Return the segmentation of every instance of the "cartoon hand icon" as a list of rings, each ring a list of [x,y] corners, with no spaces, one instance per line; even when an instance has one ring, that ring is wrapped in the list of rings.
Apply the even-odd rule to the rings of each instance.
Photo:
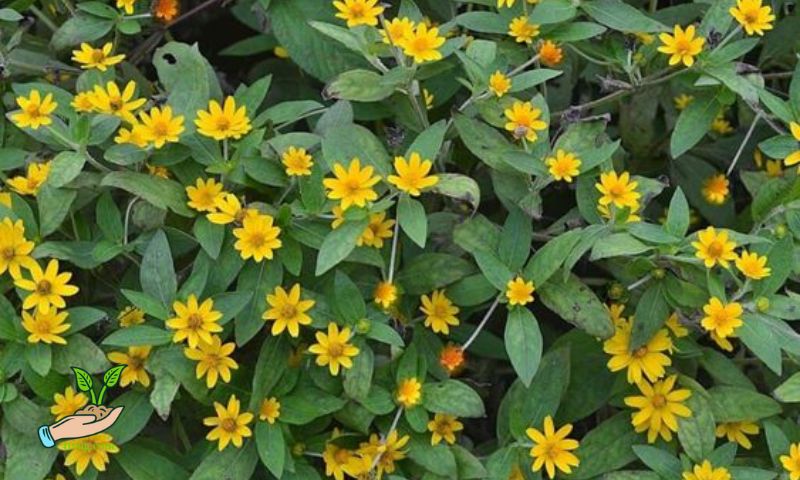
[[[39,436],[41,441],[44,446],[49,448],[54,446],[57,440],[86,437],[99,433],[107,429],[113,425],[125,407],[120,406],[112,409],[108,415],[98,421],[94,415],[78,414],[66,417],[54,424],[49,426],[43,426],[39,428]]]

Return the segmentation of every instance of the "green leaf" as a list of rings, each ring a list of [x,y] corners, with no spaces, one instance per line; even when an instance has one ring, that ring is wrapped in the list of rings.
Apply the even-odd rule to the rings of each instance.
[[[211,222],[204,216],[197,218],[193,226],[193,232],[196,239],[203,249],[212,259],[216,259],[219,255],[224,239],[225,233],[225,227],[222,225],[218,225]]]
[[[596,21],[612,29],[624,32],[663,32],[669,30],[666,26],[659,22],[648,17],[640,10],[619,0],[593,0],[580,3],[581,8],[591,17]]]
[[[755,421],[781,413],[781,407],[776,401],[769,397],[758,393],[750,389],[732,386],[716,386],[708,390],[710,396],[710,406],[716,422],[724,422]]]
[[[669,453],[661,449],[647,445],[636,445],[632,447],[637,457],[648,467],[657,473],[663,478],[680,478],[682,475],[682,466],[680,460]]]
[[[345,392],[350,398],[359,401],[363,401],[369,394],[373,375],[374,363],[374,355],[372,350],[366,343],[362,342],[357,345],[360,351],[353,361],[353,367],[345,372],[345,378],[343,384]]]
[[[535,24],[543,25],[564,22],[573,18],[577,12],[576,5],[572,2],[568,0],[550,0],[550,1],[538,3],[530,14],[530,21]]]
[[[155,478],[168,478],[178,480],[184,480],[189,478],[189,472],[169,458],[169,451],[155,451],[144,441],[133,441],[127,443],[123,449],[116,453],[113,457],[132,480],[145,480]]]
[[[102,343],[104,345],[122,347],[145,345],[165,345],[171,343],[172,337],[172,333],[164,329],[146,325],[137,325],[115,331],[105,338]]]
[[[42,376],[47,375],[51,368],[52,364],[52,351],[49,345],[43,343],[27,344],[24,352],[27,362],[36,373]]]
[[[184,116],[184,126],[187,130],[182,135],[190,135],[195,129],[194,120],[198,110],[207,110],[209,97],[220,98],[221,94],[216,77],[210,65],[201,53],[197,44],[192,45],[176,42],[170,42],[155,50],[152,62],[158,74],[158,78],[168,93],[168,102],[176,115]]]
[[[672,197],[667,214],[667,219],[664,225],[665,230],[673,235],[682,237],[687,234],[690,223],[690,213],[688,203],[684,194],[680,187],[677,187]]]
[[[520,270],[525,263],[530,253],[533,231],[531,219],[520,210],[516,209],[511,209],[504,225],[497,251],[499,259],[511,270],[515,272]]]
[[[259,460],[256,447],[256,442],[246,441],[242,448],[229,448],[219,451],[215,448],[203,457],[202,462],[196,467],[189,480],[231,480],[247,478],[251,478],[257,466]]]
[[[106,387],[111,387],[115,386],[118,382],[122,372],[128,365],[118,365],[106,371],[103,377],[103,381]]]
[[[529,387],[524,387],[521,381],[514,383],[504,399],[503,404],[508,403],[507,409],[510,432],[515,438],[525,438],[525,430],[529,427],[533,426],[540,429],[546,416],[550,415],[555,417],[563,395],[569,383],[570,357],[569,348],[557,348],[549,350],[542,358],[537,372]],[[499,415],[503,415],[504,409],[501,405]]]
[[[332,231],[326,236],[318,253],[315,273],[318,277],[323,274],[335,266],[347,257],[356,248],[356,242],[368,224],[368,219],[364,218],[359,220],[348,220],[338,228]]]
[[[408,455],[410,459],[427,470],[437,475],[447,478],[457,478],[457,467],[455,458],[451,450],[446,446],[441,443],[433,447],[426,435],[425,437],[414,436],[410,441]]]
[[[151,204],[164,210],[168,209],[180,215],[187,217],[195,216],[193,212],[186,207],[183,187],[177,182],[147,174],[127,171],[116,171],[108,174],[101,180],[101,186],[107,186],[119,188],[142,198]]]
[[[614,332],[614,328],[606,309],[594,293],[574,275],[570,275],[565,283],[561,284],[551,282],[539,286],[537,291],[543,304],[563,319],[569,322],[593,336],[605,339],[611,337]]]
[[[429,127],[419,134],[407,150],[405,155],[407,159],[414,153],[418,153],[423,160],[435,161],[444,140],[447,128],[447,124],[444,120],[440,120]]]
[[[397,211],[397,218],[401,228],[417,245],[424,248],[426,244],[428,220],[423,205],[418,201],[405,194],[401,194],[398,202]]]
[[[153,412],[153,408],[149,401],[148,397],[145,393],[137,391],[129,391],[114,399],[109,405],[113,407],[122,406],[125,408],[124,413],[106,432],[113,436],[115,444],[121,445],[135,438],[146,426]]]
[[[396,278],[398,284],[403,287],[403,291],[410,295],[418,295],[447,286],[475,272],[475,268],[470,263],[459,257],[442,253],[423,253],[410,260],[398,274]]]
[[[117,243],[122,243],[124,232],[124,228],[120,212],[115,203],[113,198],[109,192],[104,192],[99,198],[96,205],[95,214],[97,224],[107,240]]]
[[[276,478],[282,478],[286,462],[286,458],[288,453],[284,442],[283,433],[280,424],[270,424],[264,421],[259,421],[255,427],[255,441],[259,457],[261,461]]]
[[[392,171],[389,156],[381,143],[373,133],[360,125],[350,124],[334,126],[328,130],[322,142],[322,152],[329,169],[338,163],[347,166],[355,157],[360,159],[362,167],[369,166],[374,167],[375,173],[385,178]]]
[[[50,42],[51,47],[55,50],[61,50],[85,42],[91,42],[102,37],[112,29],[115,21],[83,13],[77,13],[62,24],[53,35]]]
[[[336,271],[334,279],[334,285],[333,292],[328,294],[328,300],[335,308],[337,316],[349,323],[354,323],[362,319],[366,316],[366,307],[360,291],[358,287],[348,275],[341,271]]]
[[[337,411],[343,407],[348,401],[330,394],[314,387],[302,386],[281,399],[281,410],[280,421],[294,425],[301,425],[306,424],[317,418],[324,416]]]
[[[508,31],[508,20],[502,16],[494,12],[478,11],[461,13],[454,19],[457,24],[471,31],[485,33],[506,34]]]
[[[480,189],[476,181],[466,175],[445,173],[437,175],[439,181],[430,191],[469,203],[472,206],[473,210],[477,210],[481,197]]]
[[[782,369],[782,363],[781,344],[774,331],[769,326],[762,322],[758,316],[754,315],[745,314],[743,318],[743,325],[737,330],[737,334],[741,341],[745,345],[771,370],[780,376]]]
[[[51,172],[47,178],[47,183],[53,187],[58,188],[67,184],[77,177],[80,173],[86,161],[85,156],[75,152],[70,152],[62,152],[55,156],[51,164]]]
[[[628,233],[615,233],[597,240],[594,244],[590,258],[593,261],[613,257],[624,257],[631,256],[646,252],[652,248],[636,239]]]
[[[92,379],[90,374],[84,370],[75,366],[71,367],[75,374],[76,380],[76,384],[79,391],[84,392],[89,392],[92,388]]]
[[[705,93],[696,95],[694,100],[680,113],[671,136],[670,147],[672,158],[678,158],[700,142],[709,130],[715,118],[722,110],[723,106],[720,100],[720,94]]]
[[[339,75],[330,83],[326,86],[323,94],[330,98],[360,102],[377,102],[385,99],[391,96],[397,87],[396,83],[390,81],[383,76],[373,71],[367,70],[358,69],[345,72]]]
[[[163,306],[171,307],[177,291],[177,281],[174,269],[172,256],[166,235],[163,230],[158,230],[152,237],[144,253],[140,270],[140,282],[145,293],[159,300]]]
[[[38,192],[37,197],[39,210],[40,228],[40,234],[44,237],[56,231],[60,226],[69,213],[72,205],[77,195],[77,190],[58,189],[46,184]]]
[[[715,419],[708,401],[705,396],[705,392],[699,392],[695,390],[692,395],[684,404],[693,412],[689,418],[678,417],[678,438],[681,445],[689,457],[697,463],[701,463],[705,459],[713,452],[715,441]]]
[[[461,417],[472,418],[483,417],[485,413],[483,402],[478,394],[471,388],[465,384],[457,380],[451,379],[436,383],[428,383],[423,386],[423,405],[426,410],[436,413],[443,413]]]
[[[526,387],[530,385],[538,369],[542,354],[543,346],[543,341],[537,320],[529,310],[523,307],[516,307],[509,310],[505,331],[505,346],[510,360],[519,378]]]
[[[754,298],[771,295],[778,291],[786,282],[793,270],[794,246],[791,235],[788,235],[775,242],[766,254],[767,260],[767,267],[771,269],[770,275],[764,279],[755,282],[753,293]]]
[[[575,452],[581,460],[580,464],[571,477],[577,480],[584,480],[595,478],[605,473],[617,471],[637,458],[632,448],[635,444],[641,441],[641,436],[632,429],[630,423],[630,414],[626,412],[620,412],[594,428],[581,440],[579,448]]]
[[[800,372],[794,374],[778,386],[773,392],[774,397],[782,403],[796,403],[800,402]]]
[[[508,283],[513,277],[513,272],[495,255],[489,252],[477,251],[473,255],[481,271],[489,282],[499,291],[505,291]]]
[[[635,316],[630,342],[630,349],[634,350],[646,344],[663,326],[671,312],[665,296],[665,288],[663,283],[656,281],[645,290],[636,307]]]
[[[523,273],[524,277],[533,280],[537,288],[545,283],[562,266],[569,255],[582,239],[582,230],[570,230],[545,243],[542,247],[538,249],[525,267]]]
[[[561,75],[562,71],[543,68],[527,71],[513,77],[510,92],[514,93],[526,90],[546,82]]]
[[[288,368],[288,364],[285,360],[290,355],[290,347],[284,336],[275,337],[270,335],[265,338],[263,342],[257,359],[255,364],[252,387],[252,393],[250,401],[250,410],[257,410],[261,403],[261,401],[271,393],[273,388],[277,385],[281,377]]]

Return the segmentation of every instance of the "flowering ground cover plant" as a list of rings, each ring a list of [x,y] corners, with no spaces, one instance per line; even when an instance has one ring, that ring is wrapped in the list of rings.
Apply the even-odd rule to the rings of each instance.
[[[0,169],[4,185],[0,197],[0,400],[2,411],[0,469],[6,479],[257,479],[728,480],[800,479],[800,337],[792,324],[800,318],[800,272],[800,181],[794,166],[800,163],[800,21],[794,3],[757,0],[640,1],[606,0],[206,0],[12,0],[0,8]],[[106,389],[118,384],[126,389],[105,401],[125,410],[110,429],[44,449],[35,430],[103,402]]]

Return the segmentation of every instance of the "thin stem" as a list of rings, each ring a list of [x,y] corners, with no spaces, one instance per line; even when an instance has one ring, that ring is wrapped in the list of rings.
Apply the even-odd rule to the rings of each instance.
[[[528,67],[536,63],[539,59],[539,54],[537,54],[522,64],[515,68],[510,72],[509,72],[508,76],[511,77],[523,71]]]
[[[124,221],[124,230],[123,245],[127,245],[128,243],[130,216],[134,205],[139,199],[138,195],[132,199],[129,203],[126,209]]]
[[[399,234],[399,221],[395,221],[394,230],[392,242],[389,271],[388,276],[388,282],[391,284],[393,281],[396,262],[397,249]]]
[[[652,278],[652,274],[648,274],[636,281],[627,287],[628,291],[632,291],[647,282]]]
[[[755,117],[749,128],[732,161],[726,173],[726,176],[730,176],[748,142],[751,137],[758,122],[761,118],[761,112],[758,112]]]
[[[407,94],[424,128],[430,127],[430,125],[425,109],[420,101],[420,97],[425,96],[417,80],[414,80],[408,90]]]
[[[107,167],[103,165],[92,156],[88,151],[85,150],[82,152],[86,158],[87,162],[89,163],[99,170],[105,172],[109,172],[112,170]]]
[[[499,304],[502,294],[502,293],[497,296],[492,304],[485,314],[481,321],[470,337],[467,340],[461,347],[463,351],[466,351],[468,348],[475,340],[484,327]]]
[[[107,385],[104,385],[101,390],[100,393],[97,398],[97,405],[102,405],[103,400],[107,389]]]
[[[280,205],[294,188],[296,184],[295,178],[293,177],[292,177],[289,184],[285,189],[281,196],[279,198],[276,205]]]
[[[306,118],[321,114],[327,111],[327,107],[323,108],[310,111],[292,120],[287,121],[275,126],[274,131],[279,132],[283,128],[296,122]]]
[[[134,20],[151,18],[153,14],[149,13],[141,13],[143,14],[139,14],[127,16],[123,17],[124,20]]]
[[[583,52],[573,45],[568,43],[565,45],[576,53],[581,57],[592,63],[604,66],[613,66],[615,63],[597,59]]]
[[[403,411],[403,407],[399,407],[396,413],[392,423],[387,434],[381,436],[381,446],[385,446],[386,438],[396,429]],[[374,470],[381,458],[385,450],[386,449],[379,449],[379,453],[376,456],[370,468],[370,471]]]
[[[32,5],[28,7],[31,12],[33,12],[36,17],[52,31],[54,32],[58,29],[57,25],[37,7]]]
[[[712,52],[715,51],[719,50],[721,48],[726,44],[737,34],[741,31],[741,25],[736,25],[738,26],[734,29],[727,35],[723,39],[713,50]]]
[[[222,142],[223,158],[225,162],[227,162],[229,153],[228,142],[227,138],[224,138]]]

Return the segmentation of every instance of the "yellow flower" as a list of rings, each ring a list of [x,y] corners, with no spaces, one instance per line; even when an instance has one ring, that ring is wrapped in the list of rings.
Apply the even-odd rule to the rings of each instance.
[[[134,98],[136,87],[135,81],[129,81],[121,92],[115,81],[109,81],[104,88],[100,86],[95,86],[90,99],[95,111],[116,116],[132,125],[137,124],[134,112],[136,110],[146,103],[146,98]]]
[[[13,221],[7,217],[0,222],[0,275],[8,271],[11,277],[15,279],[21,277],[21,268],[31,269],[36,263],[30,255],[34,248],[34,242],[30,241],[25,238],[25,228],[22,220]]]
[[[673,346],[667,329],[659,329],[648,342],[635,350],[631,351],[632,321],[621,319],[616,323],[617,327],[614,335],[603,343],[603,350],[611,356],[607,364],[610,371],[615,372],[627,369],[627,381],[633,384],[642,381],[644,375],[650,382],[655,381],[664,376],[666,372],[665,367],[672,364],[670,357],[663,352],[670,352]]]
[[[512,80],[504,74],[501,71],[497,70],[490,76],[489,81],[489,91],[499,98],[508,93],[512,86]]]
[[[544,65],[550,67],[554,67],[560,64],[563,59],[563,50],[554,42],[546,39],[540,46],[538,52],[540,62]]]
[[[682,93],[673,99],[674,104],[676,109],[680,111],[685,109],[694,100],[693,96]]]
[[[335,17],[346,20],[348,28],[352,28],[361,25],[376,26],[378,23],[378,17],[384,12],[384,7],[377,5],[379,0],[335,0],[332,5],[338,10]]]
[[[59,105],[53,99],[52,93],[47,93],[45,97],[42,99],[39,91],[33,88],[30,92],[28,97],[20,96],[16,97],[16,102],[22,111],[12,114],[12,120],[20,128],[30,127],[32,129],[37,129],[41,126],[46,126],[52,123],[51,115]]]
[[[137,122],[129,128],[121,128],[118,130],[118,134],[114,139],[115,143],[120,144],[131,144],[144,149],[148,144],[150,140],[148,131],[143,126]]]
[[[73,98],[71,105],[76,112],[86,113],[94,111],[95,107],[93,101],[93,92],[90,91],[78,92]]]
[[[96,470],[102,472],[106,470],[106,465],[110,462],[109,453],[119,453],[119,447],[113,443],[113,437],[106,433],[99,433],[94,435],[73,440],[59,443],[57,447],[62,451],[69,452],[66,456],[64,465],[68,467],[72,465],[76,465],[76,470],[79,476],[83,474],[91,463]]]
[[[266,421],[273,425],[280,415],[280,409],[281,405],[279,401],[274,397],[272,397],[263,399],[259,412],[259,420]]]
[[[571,184],[574,177],[578,176],[580,172],[579,168],[582,163],[580,159],[572,153],[564,151],[563,149],[558,149],[555,157],[548,157],[545,162],[549,168],[549,172],[557,182],[562,180]]]
[[[536,290],[532,281],[527,281],[519,275],[517,277],[507,282],[505,294],[508,300],[510,306],[518,305],[523,306],[533,301],[534,300],[533,293]]]
[[[45,182],[49,175],[51,163],[49,161],[42,163],[32,163],[28,165],[26,176],[17,176],[7,180],[6,183],[17,193],[21,195],[27,195],[36,196],[42,184]]]
[[[721,113],[714,119],[711,126],[711,130],[721,135],[726,135],[733,132],[734,130],[729,121],[725,119],[724,115]]]
[[[429,421],[427,425],[428,430],[431,432],[431,445],[437,445],[444,439],[447,444],[454,444],[456,440],[455,433],[464,429],[463,424],[457,420],[455,416],[440,413],[436,413],[433,420]]]
[[[73,414],[78,410],[87,404],[88,400],[87,396],[81,392],[76,393],[71,386],[67,386],[63,395],[60,393],[54,393],[54,405],[50,406],[50,411],[55,417],[56,421]]]
[[[422,392],[422,384],[415,378],[407,378],[402,380],[398,386],[396,394],[396,401],[402,406],[407,409],[415,406],[420,403]]]
[[[665,323],[665,324],[675,337],[676,338],[682,338],[688,336],[689,330],[684,326],[680,322],[677,313],[672,313]]]
[[[302,148],[295,148],[294,146],[290,146],[282,155],[282,162],[285,168],[286,174],[290,176],[304,176],[311,175],[311,169],[313,165],[313,160],[311,155],[307,153],[306,149]]]
[[[624,399],[626,405],[640,410],[632,414],[632,424],[638,433],[647,431],[648,443],[654,443],[659,435],[668,443],[672,438],[672,432],[677,432],[678,428],[677,417],[691,417],[692,411],[683,404],[691,395],[691,391],[687,389],[673,390],[678,375],[673,375],[652,384],[644,380],[636,384],[643,395],[639,396],[629,396]]]
[[[374,168],[366,165],[362,170],[359,158],[353,158],[346,170],[342,164],[336,163],[333,167],[334,178],[327,178],[323,180],[323,185],[328,189],[327,198],[334,200],[341,200],[341,207],[344,211],[352,205],[364,207],[367,201],[374,201],[379,197],[372,187],[380,181],[380,176],[373,176]]]
[[[213,300],[209,298],[199,304],[196,295],[190,294],[186,303],[175,301],[172,306],[176,316],[166,321],[166,326],[176,331],[173,337],[175,343],[187,340],[189,347],[194,348],[202,341],[208,343],[212,342],[212,334],[220,332],[224,329],[217,322],[223,317],[221,313],[213,309]]]
[[[766,160],[764,167],[766,175],[771,178],[775,178],[783,176],[784,173],[781,161],[779,160]]]
[[[715,174],[705,180],[702,189],[702,193],[707,202],[716,205],[720,205],[724,203],[729,193],[729,182],[724,174]]]
[[[154,165],[147,163],[145,165],[149,173],[154,176],[165,179],[169,179],[170,175],[169,171],[166,167],[159,165]]]
[[[790,445],[788,455],[781,455],[780,460],[783,467],[789,475],[790,480],[800,480],[800,443],[795,443]]]
[[[210,100],[206,111],[202,110],[197,110],[197,117],[194,122],[197,127],[197,131],[202,135],[221,141],[229,138],[238,139],[249,132],[252,128],[245,106],[237,108],[234,97],[229,96],[225,98],[223,106],[215,100]]]
[[[415,26],[413,21],[406,17],[401,18],[395,18],[385,23],[385,28],[380,30],[380,33],[385,44],[389,44],[403,48],[402,47],[406,39],[413,35]]]
[[[269,215],[261,214],[255,215],[246,215],[242,222],[242,227],[233,230],[234,235],[238,240],[234,243],[234,248],[239,251],[242,258],[246,260],[252,257],[256,262],[260,262],[265,258],[272,261],[274,251],[282,247],[282,242],[279,237],[281,231],[280,227],[273,225],[273,217]]]
[[[61,309],[67,307],[63,297],[73,296],[78,293],[79,288],[68,283],[72,276],[69,272],[59,273],[59,261],[52,258],[44,271],[38,263],[32,264],[29,269],[31,279],[19,278],[15,280],[15,284],[19,289],[31,292],[26,297],[23,303],[23,309],[37,308],[41,314],[48,314],[52,306]]]
[[[411,438],[407,435],[400,437],[397,430],[392,430],[383,443],[375,433],[371,435],[368,443],[362,443],[360,447],[360,452],[370,458],[377,457],[380,452],[382,452],[377,467],[377,479],[382,478],[384,473],[392,474],[395,470],[395,462],[406,458],[406,452],[402,450]]]
[[[441,351],[439,355],[439,364],[451,375],[458,372],[464,366],[465,356],[463,349],[457,345],[447,344]]]
[[[708,226],[705,230],[698,232],[698,241],[691,244],[696,250],[695,256],[704,261],[706,268],[712,268],[718,264],[725,268],[729,267],[729,262],[736,260],[736,255],[734,251],[736,247],[736,243],[728,240],[728,233],[724,230],[720,230],[718,234],[714,227]]]
[[[679,25],[674,25],[674,35],[662,32],[659,36],[663,46],[658,47],[658,51],[665,54],[670,55],[669,62],[670,66],[682,63],[687,67],[691,67],[694,64],[695,58],[703,49],[706,40],[701,36],[695,38],[696,30],[694,25],[688,26],[685,30]]]
[[[737,0],[737,6],[730,8],[729,12],[744,29],[748,35],[756,34],[763,37],[765,30],[770,30],[774,27],[771,22],[775,20],[775,15],[772,14],[772,10],[770,6],[762,6],[762,0]]]
[[[514,464],[507,480],[526,480],[526,478],[518,464]]]
[[[9,208],[9,209],[12,208],[12,199],[10,193],[2,191],[2,189],[0,189],[0,205],[3,205]]]
[[[89,43],[82,43],[79,50],[72,50],[72,60],[80,64],[82,69],[97,69],[102,72],[106,71],[108,67],[115,65],[125,60],[125,54],[111,55],[113,48],[112,42],[107,42],[100,48],[93,48]]]
[[[525,43],[529,44],[532,43],[534,37],[539,36],[539,25],[529,23],[528,16],[521,16],[513,19],[509,25],[509,29],[508,34],[514,38],[517,43]]]
[[[128,306],[119,313],[117,318],[120,324],[120,326],[124,328],[136,325],[143,324],[145,321],[145,316],[144,312],[140,309],[132,306]]]
[[[694,465],[692,472],[683,472],[682,476],[683,480],[731,480],[731,476],[728,470],[723,467],[714,468],[709,460],[704,460],[702,465]]]
[[[54,343],[64,345],[68,342],[59,334],[68,331],[71,325],[65,322],[68,316],[68,312],[64,311],[60,312],[53,308],[46,312],[38,310],[32,315],[26,311],[22,311],[22,326],[29,334],[26,340],[30,343],[36,343],[43,342],[49,344]]]
[[[216,209],[216,200],[223,192],[223,185],[219,183],[213,178],[206,180],[202,178],[197,178],[194,186],[190,185],[185,188],[186,193],[189,200],[187,203],[188,206],[200,212],[214,212]]]
[[[162,108],[154,107],[148,112],[140,112],[139,116],[141,121],[142,127],[149,141],[153,142],[154,146],[158,149],[162,147],[167,143],[179,141],[179,135],[185,130],[184,125],[184,117],[179,115],[174,117],[170,106],[165,106]]]
[[[248,217],[256,217],[260,216],[257,210],[249,208],[243,208],[241,203],[235,195],[227,192],[223,192],[214,199],[215,211],[207,214],[207,219],[212,223],[224,225],[236,222],[241,223]]]
[[[405,55],[413,58],[415,63],[421,63],[439,60],[443,57],[439,49],[445,42],[445,37],[439,36],[438,32],[438,28],[434,27],[429,28],[426,24],[421,23],[416,26],[413,32],[409,33],[402,43],[403,51]]]
[[[346,448],[327,442],[322,455],[325,466],[325,472],[328,477],[334,477],[335,480],[344,480],[346,475],[355,478],[359,478],[370,470],[372,464],[372,460],[370,456],[360,452],[354,452]]]
[[[552,418],[549,414],[544,420],[542,431],[535,428],[527,428],[526,435],[535,443],[528,454],[534,459],[532,470],[536,473],[544,467],[550,479],[554,478],[557,469],[567,474],[571,473],[573,467],[577,467],[580,462],[577,456],[571,452],[579,447],[579,441],[567,437],[573,430],[572,424],[567,424],[556,430]]]
[[[353,367],[352,357],[357,356],[360,350],[356,347],[349,343],[351,335],[351,330],[346,327],[340,330],[335,322],[328,323],[327,334],[323,332],[316,332],[315,336],[318,343],[309,346],[309,352],[317,355],[316,360],[316,364],[320,366],[328,366],[332,375],[338,375],[340,368],[348,369]]]
[[[396,224],[394,219],[385,220],[386,211],[370,214],[368,225],[357,240],[356,244],[359,246],[364,246],[378,248],[382,248],[384,244],[384,240],[393,237],[392,227]]]
[[[792,166],[796,164],[800,163],[800,150],[797,150],[785,158],[784,162],[786,166]],[[800,142],[800,123],[792,122],[790,124],[790,129],[793,136],[796,141]]]
[[[210,389],[215,386],[220,377],[224,383],[230,382],[231,376],[231,370],[238,369],[238,364],[230,356],[236,348],[233,342],[223,344],[221,338],[214,334],[210,342],[199,342],[196,348],[185,348],[184,353],[187,358],[197,361],[196,372],[196,378],[200,379],[205,375],[207,387]]]
[[[149,357],[151,350],[151,346],[129,346],[126,353],[120,352],[112,352],[107,355],[110,362],[126,366],[122,371],[120,379],[120,385],[124,387],[130,384],[141,383],[142,386],[147,387],[150,385],[150,379],[148,374],[145,369],[144,365]]]
[[[423,160],[419,154],[415,152],[410,155],[408,162],[403,156],[395,156],[394,167],[397,175],[389,175],[386,180],[395,186],[400,190],[407,193],[412,196],[420,196],[422,190],[433,186],[438,183],[438,177],[435,175],[429,175],[432,165],[432,161],[427,159]]]
[[[706,316],[701,320],[701,324],[706,331],[713,331],[720,337],[725,338],[733,334],[735,330],[743,324],[741,317],[743,310],[741,304],[734,302],[725,304],[716,297],[712,297],[709,302],[702,308]]]
[[[342,209],[340,205],[334,205],[331,210],[331,212],[334,218],[331,224],[331,229],[336,229],[340,226],[345,222],[344,214],[344,210]]]
[[[164,23],[169,23],[177,16],[180,10],[180,0],[154,0],[152,7],[153,13],[156,18]]]
[[[607,206],[612,204],[618,208],[629,207],[632,211],[638,208],[638,200],[641,195],[635,190],[639,182],[631,181],[630,174],[626,171],[619,175],[613,171],[601,173],[600,182],[595,185],[597,190],[602,194],[598,202],[601,206]]]
[[[392,283],[388,281],[380,281],[374,289],[373,295],[375,303],[379,304],[383,309],[387,309],[392,306],[398,297],[397,287]]]
[[[435,95],[430,92],[425,88],[423,88],[422,91],[426,110],[430,110],[433,108],[434,104]]]
[[[735,264],[738,270],[746,277],[751,279],[758,280],[768,277],[772,270],[766,266],[767,260],[767,256],[760,256],[756,253],[751,253],[744,249],[741,254],[735,259]]]
[[[221,451],[231,443],[238,448],[242,446],[244,438],[252,436],[252,431],[247,425],[252,422],[254,415],[249,412],[240,412],[240,402],[235,395],[231,395],[228,402],[227,407],[218,402],[214,402],[214,407],[216,412],[216,416],[204,418],[203,423],[207,426],[215,427],[207,434],[206,439],[213,441],[218,440],[218,450]]]
[[[729,352],[733,352],[733,343],[729,340],[737,335],[733,334],[726,338],[719,336],[715,331],[710,332],[710,337],[720,349]]]
[[[284,330],[288,330],[291,337],[299,337],[300,325],[311,325],[312,319],[306,312],[315,305],[315,301],[310,299],[301,300],[301,284],[295,283],[288,292],[280,286],[276,287],[273,294],[267,294],[266,300],[271,308],[265,311],[261,317],[265,320],[274,320],[271,330],[272,335],[276,336],[281,334]]]
[[[124,9],[125,13],[129,15],[133,14],[134,10],[134,5],[137,0],[116,0],[116,7],[120,9]]]
[[[744,448],[748,450],[752,448],[751,440],[746,435],[758,435],[760,428],[757,423],[748,421],[741,421],[737,422],[719,423],[716,428],[716,435],[718,438],[727,437],[728,442],[736,442]]]
[[[277,45],[273,50],[274,55],[279,58],[285,59],[290,58],[290,56],[288,50],[284,47],[280,45]]]
[[[421,310],[426,316],[424,323],[425,326],[432,329],[436,333],[449,334],[449,327],[458,325],[459,321],[456,316],[459,312],[459,308],[454,305],[446,296],[443,290],[435,290],[430,297],[427,295],[422,295],[421,300]]]
[[[504,128],[511,133],[517,139],[524,138],[530,142],[535,142],[538,137],[536,130],[547,130],[547,123],[540,119],[541,114],[541,110],[535,107],[529,102],[525,102],[515,101],[511,108],[503,110],[507,121]]]

